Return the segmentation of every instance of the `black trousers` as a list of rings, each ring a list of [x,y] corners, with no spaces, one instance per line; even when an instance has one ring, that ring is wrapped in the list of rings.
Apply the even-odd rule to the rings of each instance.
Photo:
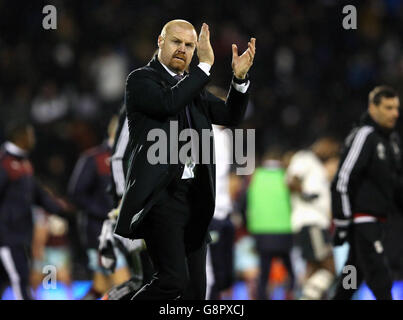
[[[349,241],[350,245],[349,254],[345,266],[349,265],[356,267],[357,281],[357,289],[349,288],[345,288],[344,278],[348,275],[342,273],[337,282],[335,294],[332,300],[350,300],[359,287],[364,280],[375,296],[379,300],[392,300],[391,290],[393,284],[385,252],[383,246],[384,231],[385,225],[380,222],[369,222],[365,223],[354,224],[349,232]]]
[[[257,286],[257,298],[260,300],[268,300],[267,288],[268,280],[271,268],[271,263],[273,258],[280,258],[287,271],[289,276],[289,280],[287,284],[286,290],[290,291],[294,288],[295,282],[295,278],[290,255],[293,243],[293,234],[255,234],[254,237],[256,245],[256,250],[259,257],[259,267],[260,271]]]
[[[233,285],[234,279],[234,253],[235,229],[229,217],[222,220],[213,219],[210,224],[209,228],[212,239],[216,235],[217,239],[210,244],[210,248],[211,260],[214,277],[214,282],[212,286],[210,295],[207,299],[214,300],[218,300],[220,297],[220,292],[229,288]]]
[[[152,281],[144,286],[133,296],[132,300],[155,300],[178,299],[204,300],[206,292],[206,242],[196,249],[192,249],[188,246],[190,242],[184,234],[191,234],[188,229],[191,217],[190,202],[190,196],[192,179],[183,181],[178,178],[171,183],[167,189],[163,191],[160,198],[148,214],[144,222],[147,230],[144,239],[155,271]]]
[[[259,258],[260,268],[260,272],[258,280],[258,287],[257,291],[259,300],[266,300],[269,298],[267,294],[267,289],[266,291],[268,279],[270,273],[272,258],[280,258],[282,261],[289,275],[290,279],[287,285],[287,290],[292,290],[294,286],[295,281],[295,277],[292,266],[290,255],[289,253],[275,252],[258,252]]]
[[[11,285],[16,300],[31,300],[33,299],[29,282],[29,261],[28,259],[30,251],[26,246],[20,245],[14,246],[0,246],[0,288],[4,288],[7,284]]]

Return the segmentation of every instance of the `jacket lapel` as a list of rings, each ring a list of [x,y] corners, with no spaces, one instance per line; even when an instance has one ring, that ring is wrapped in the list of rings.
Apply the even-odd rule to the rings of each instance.
[[[201,102],[201,97],[199,96],[190,103],[189,108],[190,115],[195,129],[199,131],[201,127],[205,128],[206,123],[200,123],[205,119],[200,114],[203,108],[200,104]],[[169,74],[161,64],[158,59],[157,55],[155,55],[148,65],[155,70],[161,75],[163,81],[164,81],[171,86],[173,86],[177,83],[175,79]]]
[[[161,75],[162,79],[166,82],[171,86],[173,86],[176,84],[176,80],[167,72],[158,60],[157,55],[155,55],[153,59],[150,61],[149,66],[154,69]]]

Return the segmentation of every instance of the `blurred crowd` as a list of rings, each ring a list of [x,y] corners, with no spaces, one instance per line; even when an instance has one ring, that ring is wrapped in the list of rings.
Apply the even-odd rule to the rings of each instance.
[[[80,152],[99,143],[104,138],[108,117],[119,109],[123,96],[126,76],[130,71],[147,63],[155,52],[157,35],[166,21],[179,17],[190,20],[198,30],[204,20],[211,26],[211,34],[216,60],[213,70],[212,85],[226,86],[230,78],[231,44],[236,42],[242,51],[251,35],[257,38],[258,53],[255,60],[256,68],[251,72],[252,88],[250,107],[244,126],[257,129],[257,152],[262,153],[269,144],[281,144],[294,148],[308,145],[319,134],[326,132],[342,137],[348,132],[352,123],[365,108],[366,94],[377,84],[386,83],[401,91],[401,79],[403,75],[403,57],[400,40],[402,25],[403,6],[399,0],[377,0],[354,3],[358,13],[358,30],[344,30],[342,26],[344,1],[325,0],[304,2],[296,1],[258,1],[251,5],[242,1],[208,1],[191,5],[183,1],[88,1],[33,1],[23,4],[18,1],[0,1],[1,32],[0,41],[0,114],[3,122],[14,117],[29,117],[34,123],[39,134],[38,144],[33,158],[38,174],[51,181],[58,189],[63,190],[75,160]],[[53,4],[57,10],[57,30],[44,30],[42,26],[44,4]]]
[[[342,1],[330,0],[300,1],[296,0],[247,2],[238,0],[206,1],[191,3],[181,0],[137,1],[107,0],[66,1],[18,1],[0,0],[0,113],[1,129],[12,119],[29,119],[35,128],[37,143],[31,157],[37,177],[58,195],[66,195],[68,183],[80,154],[106,140],[108,121],[122,106],[126,77],[130,71],[147,63],[157,49],[157,37],[163,25],[171,19],[182,18],[192,22],[198,31],[203,21],[209,24],[215,59],[210,83],[223,88],[230,82],[231,43],[237,43],[240,51],[244,50],[250,37],[256,37],[257,53],[251,75],[251,98],[243,128],[256,128],[256,155],[260,160],[272,146],[280,146],[285,160],[290,155],[287,151],[309,147],[318,136],[330,135],[341,141],[366,107],[368,92],[376,85],[385,83],[403,92],[403,51],[400,39],[403,29],[403,0]],[[47,239],[48,246],[63,244],[72,248],[72,276],[65,276],[67,280],[89,277],[80,267],[74,268],[74,263],[85,265],[85,253],[79,251],[74,223],[70,222],[70,229],[56,218],[48,220]],[[358,30],[344,30],[342,8],[348,4],[356,5],[358,15]],[[48,3],[57,8],[57,30],[42,29],[43,8]],[[251,176],[232,180],[234,201],[245,197]],[[246,219],[238,219],[236,214],[237,240],[247,234]],[[240,270],[245,270],[249,260],[245,258],[244,262],[238,260]],[[256,275],[252,268],[251,273],[242,273],[242,277],[255,279]],[[256,267],[256,256],[252,254],[250,263]],[[239,210],[246,218],[245,203]],[[4,141],[4,132],[0,129],[0,143]],[[238,244],[249,248],[247,241]],[[36,219],[44,219],[39,212]],[[247,255],[247,249],[239,251]]]

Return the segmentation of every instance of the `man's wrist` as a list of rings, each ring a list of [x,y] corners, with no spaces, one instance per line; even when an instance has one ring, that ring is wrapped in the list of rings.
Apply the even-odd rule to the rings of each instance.
[[[199,62],[198,67],[209,76],[210,75],[210,71],[212,66],[208,63],[204,62]]]
[[[238,77],[234,73],[233,79],[234,83],[239,84],[244,84],[248,82],[249,80],[249,76],[247,73],[242,79],[242,77],[238,75]]]
[[[242,93],[246,93],[249,87],[250,81],[249,82],[249,77],[247,74],[244,79],[240,79],[235,76],[235,73],[232,80],[232,84],[234,88],[238,91]]]

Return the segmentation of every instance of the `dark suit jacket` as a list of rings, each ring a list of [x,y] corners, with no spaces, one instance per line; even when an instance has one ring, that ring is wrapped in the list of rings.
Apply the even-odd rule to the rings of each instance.
[[[182,164],[170,164],[169,155],[171,149],[170,136],[170,121],[174,120],[179,121],[179,115],[188,104],[193,129],[197,130],[200,138],[202,129],[212,129],[211,124],[234,126],[240,123],[244,115],[248,100],[248,93],[240,93],[231,86],[226,102],[219,99],[204,89],[210,78],[197,66],[192,67],[189,73],[178,84],[164,68],[155,56],[147,66],[135,70],[129,74],[126,84],[125,103],[129,123],[130,139],[133,146],[126,183],[126,191],[123,197],[120,212],[115,231],[118,235],[129,238],[143,238],[145,230],[143,220],[157,200],[160,193],[184,167]],[[200,243],[206,236],[209,223],[214,213],[215,201],[215,167],[213,159],[214,142],[211,138],[209,164],[198,164],[196,177],[193,184],[196,190],[193,194],[192,201],[192,224],[195,228],[190,228],[192,240],[195,244]],[[147,140],[147,135],[150,130],[159,128],[165,131],[167,136],[168,163],[152,165],[147,159],[147,150],[156,142]]]

